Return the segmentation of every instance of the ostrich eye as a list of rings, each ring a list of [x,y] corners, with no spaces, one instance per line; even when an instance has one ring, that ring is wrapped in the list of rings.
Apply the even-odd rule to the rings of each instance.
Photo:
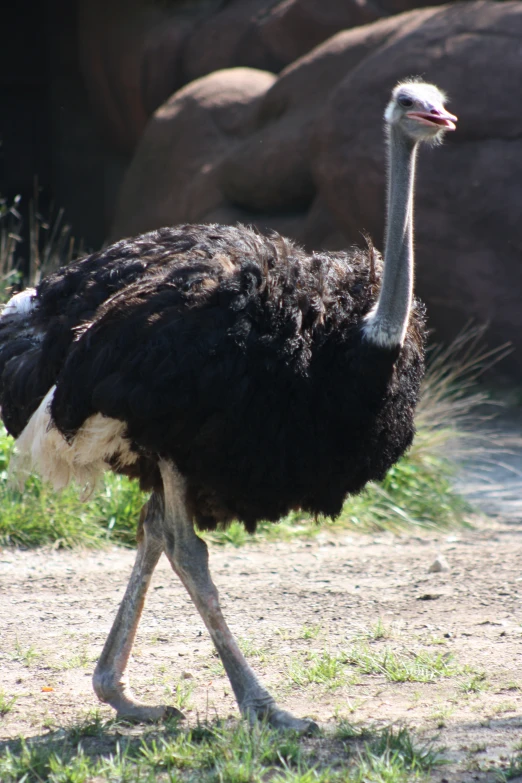
[[[413,104],[413,100],[410,98],[406,96],[401,96],[398,98],[398,102],[402,107],[409,108],[414,105]]]

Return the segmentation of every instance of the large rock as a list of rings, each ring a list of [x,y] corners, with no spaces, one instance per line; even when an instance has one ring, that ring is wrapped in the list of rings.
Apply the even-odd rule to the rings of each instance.
[[[93,108],[101,125],[117,150],[124,154],[133,151],[149,117],[174,91],[193,80],[219,69],[244,66],[277,72],[338,31],[367,23],[412,7],[440,4],[441,0],[383,0],[378,4],[370,0],[211,0],[156,2],[146,0],[78,0],[78,44],[80,64]]]
[[[382,0],[378,3],[370,0],[230,0],[222,8],[216,11],[193,30],[187,40],[184,56],[184,67],[187,78],[198,78],[215,70],[241,65],[278,72],[298,58],[339,31],[370,23],[384,17],[418,7],[442,5],[442,0]]]
[[[121,191],[111,235],[112,239],[162,225],[190,220],[241,220],[264,226],[271,225],[283,215],[290,220],[294,234],[301,229],[315,195],[309,151],[318,115],[334,86],[367,55],[378,42],[386,39],[393,27],[391,20],[384,20],[370,36],[358,30],[337,36],[318,50],[319,56],[312,53],[288,68],[279,79],[263,71],[243,68],[222,70],[193,82],[178,92],[157,111],[149,123],[130,166]],[[336,229],[326,211],[316,206],[311,212],[312,223],[326,224],[325,235]],[[229,117],[229,128],[214,120],[217,106],[221,117]],[[350,35],[350,46],[345,46],[344,35]]]
[[[113,238],[137,233],[164,225],[199,220],[202,214],[224,205],[216,174],[216,165],[252,126],[255,107],[260,96],[264,95],[276,78],[271,74],[239,68],[218,72],[200,80],[195,81],[177,93],[155,113],[148,125],[127,173],[121,192],[112,233]]]
[[[270,0],[232,0],[223,8],[210,16],[192,33],[187,42],[184,55],[185,72],[188,78],[198,78],[215,70],[241,65],[278,72],[296,59],[341,30],[374,21],[387,12],[369,0],[290,0],[281,3]]]
[[[286,231],[308,246],[339,247],[359,242],[365,229],[382,245],[384,218],[385,167],[382,122],[383,107],[396,80],[419,73],[450,92],[452,109],[460,116],[458,132],[449,136],[443,150],[421,152],[416,201],[417,290],[427,302],[432,325],[441,339],[453,336],[467,320],[490,321],[490,340],[496,344],[509,340],[522,349],[522,312],[520,308],[522,225],[518,217],[522,176],[522,115],[514,96],[521,78],[522,2],[491,3],[486,0],[410,12],[337,34],[286,68],[277,80],[258,71],[240,69],[213,74],[182,90],[151,120],[123,187],[113,238],[166,223],[199,220],[242,221]],[[522,371],[522,352],[512,354],[511,368]],[[213,120],[219,99],[220,122]]]

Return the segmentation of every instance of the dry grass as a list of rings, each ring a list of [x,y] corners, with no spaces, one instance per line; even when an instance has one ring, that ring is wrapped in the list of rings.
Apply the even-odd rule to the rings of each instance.
[[[5,199],[0,199],[0,302],[6,300],[14,290],[23,288],[28,285],[35,286],[44,277],[62,265],[69,263],[76,254],[75,240],[72,236],[70,227],[64,221],[64,210],[60,209],[54,214],[52,209],[50,217],[47,221],[39,211],[38,200],[38,189],[35,184],[35,195],[28,208],[28,239],[25,243],[22,233],[23,219],[21,208],[20,197],[16,197],[10,205]]]

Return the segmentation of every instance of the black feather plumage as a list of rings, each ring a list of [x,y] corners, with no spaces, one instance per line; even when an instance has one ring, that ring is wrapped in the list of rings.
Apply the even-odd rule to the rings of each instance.
[[[141,459],[123,470],[138,477],[146,489],[159,485],[158,457],[170,458],[187,480],[189,505],[199,527],[209,529],[238,517],[252,532],[260,519],[276,520],[294,508],[336,517],[347,494],[359,492],[369,480],[380,479],[412,443],[415,411],[422,376],[425,333],[423,307],[415,302],[404,346],[392,350],[380,348],[362,338],[361,321],[375,303],[379,288],[380,268],[373,280],[370,253],[358,249],[345,253],[306,253],[278,234],[267,238],[244,226],[186,226],[162,229],[118,243],[56,272],[39,285],[32,312],[0,319],[0,402],[7,429],[17,437],[51,386],[57,384],[52,406],[53,423],[71,440],[87,418],[97,412],[126,422],[128,438]],[[116,454],[110,467],[120,470]]]

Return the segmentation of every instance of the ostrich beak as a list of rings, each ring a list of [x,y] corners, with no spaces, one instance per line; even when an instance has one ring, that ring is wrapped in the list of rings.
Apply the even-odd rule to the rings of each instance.
[[[455,130],[456,128],[457,117],[448,112],[444,109],[440,110],[434,108],[429,111],[424,112],[420,111],[408,112],[407,116],[418,121],[422,124],[429,126],[437,126],[445,129],[446,130]]]

